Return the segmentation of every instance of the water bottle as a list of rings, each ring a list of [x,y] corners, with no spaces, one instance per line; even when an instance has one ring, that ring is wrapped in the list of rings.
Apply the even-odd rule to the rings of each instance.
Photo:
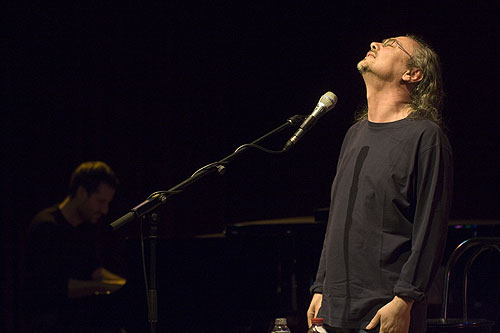
[[[271,331],[271,333],[283,333],[287,332],[289,333],[291,332],[287,325],[287,319],[285,318],[276,318],[275,321],[274,325]]]
[[[312,325],[310,329],[309,328],[308,333],[312,333],[316,332],[321,333],[327,333],[323,326],[323,318],[312,318],[311,321]]]

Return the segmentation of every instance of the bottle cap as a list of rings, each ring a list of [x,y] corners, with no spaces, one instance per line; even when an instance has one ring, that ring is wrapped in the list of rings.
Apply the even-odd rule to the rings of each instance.
[[[312,324],[322,324],[324,323],[324,319],[322,318],[312,318],[311,321]]]
[[[276,318],[275,320],[275,324],[280,325],[286,325],[287,323],[287,319],[285,318]]]

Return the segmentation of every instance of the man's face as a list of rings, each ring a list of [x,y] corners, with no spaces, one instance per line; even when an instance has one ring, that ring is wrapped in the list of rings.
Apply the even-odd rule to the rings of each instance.
[[[78,207],[78,212],[82,219],[87,222],[93,223],[97,223],[101,218],[107,214],[109,209],[109,205],[113,198],[115,193],[115,189],[105,183],[101,183],[94,192],[89,195],[85,189],[81,188],[83,190],[80,195],[81,197],[80,204]]]
[[[382,42],[372,42],[370,45],[370,51],[366,54],[365,58],[358,63],[357,68],[363,76],[365,75],[372,74],[384,81],[389,81],[400,80],[403,74],[408,68],[407,64],[414,49],[418,45],[415,41],[408,37],[401,36],[386,39]]]

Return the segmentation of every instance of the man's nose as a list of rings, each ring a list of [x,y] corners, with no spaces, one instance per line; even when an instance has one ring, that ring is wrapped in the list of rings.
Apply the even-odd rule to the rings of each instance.
[[[380,44],[382,43],[375,42],[371,42],[370,44],[370,48],[373,50],[379,50],[380,48]]]

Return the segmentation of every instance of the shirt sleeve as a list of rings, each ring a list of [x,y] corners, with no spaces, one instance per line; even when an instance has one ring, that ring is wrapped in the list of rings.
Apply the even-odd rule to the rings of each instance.
[[[328,242],[328,231],[326,229],[325,238],[323,244],[322,252],[321,254],[318,268],[315,281],[310,288],[310,293],[313,294],[318,293],[323,294],[323,282],[325,278],[326,274],[326,246]],[[337,164],[337,170],[339,170],[341,161],[346,149],[348,143],[353,134],[356,125],[350,127],[343,141]],[[327,229],[330,227],[330,221],[328,221]],[[334,200],[333,196],[330,200]]]
[[[402,268],[400,277],[394,288],[394,294],[398,296],[419,302],[424,300],[426,292],[440,264],[445,245],[448,223],[448,217],[451,205],[453,174],[452,156],[451,149],[445,137],[441,137],[435,144],[419,153],[415,178],[415,210],[412,234],[411,254]]]
[[[323,292],[323,283],[326,273],[326,258],[325,249],[327,241],[325,237],[325,239],[323,245],[322,253],[321,254],[318,268],[315,281],[314,282],[311,286],[310,289],[310,293],[313,294],[317,293],[322,294]]]

